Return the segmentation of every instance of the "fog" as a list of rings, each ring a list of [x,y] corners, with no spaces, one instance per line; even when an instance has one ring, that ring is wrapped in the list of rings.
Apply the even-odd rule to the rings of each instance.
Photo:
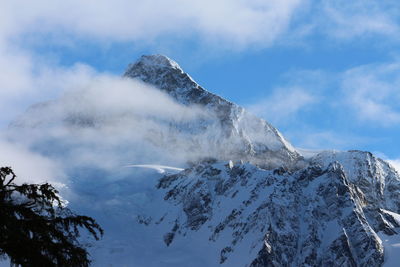
[[[26,112],[17,117],[3,134],[2,141],[5,153],[2,155],[3,163],[15,167],[15,171],[22,176],[31,177],[27,181],[41,181],[48,180],[57,183],[71,183],[72,176],[85,169],[105,172],[105,177],[129,164],[157,164],[178,167],[185,167],[189,161],[218,154],[217,147],[213,146],[221,134],[221,129],[214,116],[200,106],[186,106],[176,102],[166,94],[141,81],[100,74],[90,79],[83,79],[83,83],[72,83],[73,87],[67,89],[61,97],[53,100],[36,104],[28,108]]]

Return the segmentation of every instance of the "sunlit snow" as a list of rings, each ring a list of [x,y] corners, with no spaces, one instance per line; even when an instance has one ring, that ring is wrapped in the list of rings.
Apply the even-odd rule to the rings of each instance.
[[[179,172],[184,170],[185,169],[175,167],[160,165],[147,164],[143,164],[141,165],[127,165],[124,167],[135,168],[144,168],[153,169],[157,171],[158,173],[162,174],[166,172],[167,171],[171,173],[172,172]]]

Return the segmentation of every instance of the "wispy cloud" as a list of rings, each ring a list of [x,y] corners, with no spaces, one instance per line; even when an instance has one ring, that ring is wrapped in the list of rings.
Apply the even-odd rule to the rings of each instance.
[[[291,34],[293,28],[308,29],[300,38],[318,33],[326,36],[347,39],[376,34],[395,39],[399,27],[396,18],[399,8],[369,1],[341,2],[319,4],[315,1],[296,0],[250,1],[233,0],[213,1],[185,1],[181,0],[163,1],[139,1],[117,0],[112,2],[103,0],[97,1],[60,1],[40,0],[33,2],[17,0],[3,2],[0,11],[0,120],[4,123],[12,118],[29,104],[57,96],[71,88],[80,88],[85,84],[91,88],[99,87],[98,92],[104,89],[100,83],[111,88],[115,85],[127,89],[123,81],[97,72],[84,64],[76,64],[72,67],[64,68],[53,62],[48,62],[21,42],[28,36],[38,42],[73,42],[74,38],[90,39],[100,43],[127,42],[156,43],[158,39],[167,36],[173,36],[177,39],[182,38],[201,40],[208,45],[230,50],[243,50],[252,47],[268,47],[275,44],[279,39]],[[342,108],[349,111],[348,117],[355,115],[362,121],[374,121],[381,125],[389,125],[400,121],[398,105],[398,63],[362,67],[335,74],[343,83],[336,86],[343,89],[343,96],[335,101],[343,103]],[[314,83],[297,85],[293,83],[275,90],[268,98],[255,104],[251,109],[272,121],[287,120],[309,108],[324,105],[328,107],[328,103],[312,90]],[[149,115],[158,113],[167,116],[173,114],[185,114],[185,109],[170,103],[169,107],[175,106],[175,112],[150,103],[151,110],[146,109]],[[101,103],[111,108],[115,108],[109,101],[120,102],[120,97],[101,98],[102,92],[93,107]],[[322,132],[314,136],[314,140],[326,140],[318,143],[330,142],[334,144],[334,138],[328,133]],[[124,104],[140,107],[147,101],[134,102],[136,97],[132,97]],[[308,24],[308,17],[315,12],[318,19]],[[91,158],[83,153],[76,153],[83,158]],[[87,99],[95,94],[89,93]]]
[[[15,140],[27,147],[35,146],[40,143],[42,147],[47,147],[46,153],[58,158],[63,162],[63,166],[94,165],[105,169],[119,166],[132,162],[146,163],[146,158],[151,162],[167,160],[184,161],[206,152],[198,150],[192,153],[190,137],[195,138],[197,133],[195,129],[190,129],[191,133],[185,132],[185,126],[188,122],[199,120],[203,122],[203,127],[207,126],[207,122],[210,118],[207,112],[196,106],[188,107],[178,103],[161,91],[139,81],[93,73],[87,77],[68,83],[73,84],[60,98],[34,106],[16,120],[8,131],[8,139]],[[177,153],[166,153],[169,148]],[[199,130],[198,135],[206,134]],[[68,147],[68,151],[63,150]]]
[[[244,1],[238,0],[208,1],[184,1],[180,0],[164,1],[154,0],[142,1],[117,0],[112,2],[103,0],[97,1],[62,1],[40,0],[33,2],[17,0],[2,2],[0,12],[0,123],[4,124],[21,111],[21,108],[42,99],[49,99],[60,94],[65,87],[58,80],[72,79],[71,73],[80,74],[83,67],[90,70],[87,66],[78,65],[71,68],[64,68],[42,57],[26,44],[26,40],[32,40],[40,45],[48,45],[54,43],[63,47],[72,43],[77,39],[94,41],[100,45],[106,43],[127,42],[151,45],[156,43],[159,38],[168,37],[178,39],[193,39],[200,40],[208,45],[222,47],[229,50],[242,50],[254,45],[264,47],[270,46],[289,26],[292,16],[303,0]]]
[[[400,26],[397,18],[400,10],[398,5],[388,3],[385,1],[375,2],[377,1],[365,1],[361,0],[351,1],[352,2],[339,0],[337,1],[321,2],[320,7],[321,12],[319,17],[320,29],[324,31],[329,35],[341,39],[350,39],[378,35],[389,37],[391,39],[396,38],[400,30]]]
[[[46,182],[59,183],[64,183],[65,176],[60,164],[54,160],[34,152],[21,144],[7,141],[4,139],[0,141],[0,145],[2,152],[0,155],[0,167],[11,166],[19,178],[15,182],[20,183],[26,182],[29,183],[35,182],[36,183]]]
[[[274,123],[280,121],[287,120],[295,116],[299,112],[313,104],[317,101],[317,97],[304,89],[299,87],[292,87],[288,88],[279,88],[275,89],[273,93],[268,97],[256,103],[249,106],[248,108],[252,113],[256,114],[265,118],[269,121]]]
[[[377,142],[374,138],[367,137],[341,131],[343,132],[332,130],[326,130],[322,131],[318,129],[312,128],[311,126],[307,126],[296,130],[291,129],[287,132],[288,136],[291,140],[295,141],[296,146],[306,149],[324,150],[328,149],[339,150],[346,150],[355,149],[368,143]]]
[[[8,32],[26,33],[36,32],[60,34],[56,31],[87,37],[117,41],[151,41],[163,35],[174,34],[185,36],[200,35],[202,40],[221,41],[236,46],[246,45],[256,43],[269,43],[275,40],[287,27],[296,9],[302,1],[298,0],[246,1],[235,0],[209,1],[185,1],[181,0],[163,1],[155,0],[139,1],[118,0],[111,2],[103,0],[97,1],[59,1],[41,0],[34,3],[28,3],[24,1],[14,1],[3,4],[1,14]]]
[[[385,64],[375,64],[357,67],[346,71],[342,76],[342,88],[344,96],[344,103],[347,107],[355,112],[360,120],[368,122],[373,122],[383,126],[391,126],[400,122],[400,108],[398,104],[400,100],[400,93],[399,89],[400,83],[400,63],[394,62]]]
[[[252,111],[270,120],[287,119],[307,109],[315,112],[315,116],[319,115],[321,110],[337,119],[352,120],[361,125],[367,125],[379,127],[390,127],[397,126],[400,121],[400,108],[398,104],[400,100],[400,62],[395,59],[389,62],[362,65],[338,72],[329,72],[322,70],[315,70],[291,71],[284,75],[284,85],[273,90],[269,97],[249,106]]]
[[[396,159],[394,160],[388,160],[389,163],[396,169],[399,174],[400,174],[400,159]]]
[[[379,143],[389,143],[390,138],[384,135],[383,131],[397,131],[400,120],[400,108],[398,104],[400,100],[400,65],[396,59],[390,62],[364,65],[337,72],[319,70],[289,71],[284,77],[283,87],[277,87],[269,97],[250,106],[252,111],[274,123],[294,145],[306,148],[322,149],[326,148],[333,149],[350,149],[372,147],[377,147]]]
[[[150,0],[144,1],[115,0],[111,2],[104,0],[83,2],[78,0],[62,1],[39,0],[32,3],[20,0],[2,3],[2,8],[0,12],[1,24],[0,34],[14,37],[23,34],[48,34],[58,37],[72,35],[79,36],[83,38],[95,38],[99,40],[118,41],[132,41],[151,42],[162,36],[173,34],[184,38],[196,35],[202,40],[227,47],[239,47],[244,48],[254,45],[268,46],[283,35],[291,32],[292,28],[302,28],[309,23],[313,24],[310,32],[319,31],[327,35],[334,35],[338,37],[351,38],[366,34],[380,34],[392,36],[399,31],[399,24],[397,20],[399,9],[398,5],[390,3],[358,0],[349,2],[343,0],[326,2],[299,0],[276,0],[266,1],[252,0],[248,1],[232,0],[210,1],[212,0],[194,1],[173,0],[169,1]],[[310,22],[309,18],[312,13],[314,19]]]
[[[16,166],[21,176],[54,178],[62,174],[53,173],[55,162],[39,154],[53,154],[49,151],[32,152],[29,148],[35,142],[49,142],[55,150],[59,149],[65,157],[61,161],[63,166],[76,166],[75,163],[101,166],[105,168],[135,161],[143,164],[147,156],[161,161],[169,156],[159,149],[162,143],[179,151],[172,157],[177,161],[192,157],[181,150],[191,147],[176,140],[184,140],[183,133],[170,131],[166,124],[170,122],[183,123],[202,113],[194,108],[189,109],[177,104],[161,93],[137,82],[127,81],[97,71],[84,64],[77,63],[71,67],[63,67],[42,57],[22,42],[28,39],[41,43],[47,42],[68,43],[77,38],[94,40],[99,43],[128,42],[138,42],[149,44],[165,36],[173,36],[177,38],[196,38],[210,45],[221,45],[229,49],[244,49],[255,44],[264,47],[271,45],[289,26],[292,15],[302,0],[270,1],[266,2],[257,0],[244,2],[239,0],[208,1],[184,1],[180,0],[166,1],[129,1],[125,0],[107,1],[60,1],[40,0],[33,3],[17,0],[2,3],[0,12],[0,121],[3,127],[30,104],[63,96],[60,102],[47,102],[52,108],[32,109],[24,116],[19,118],[18,122],[28,128],[25,132],[17,130],[10,136],[19,142],[17,146],[7,139],[1,141],[9,153],[2,158],[2,163]],[[94,120],[107,121],[101,128],[85,127],[78,129],[61,126],[55,122],[73,121],[79,118],[88,123]],[[35,167],[41,168],[45,173],[35,173]],[[212,152],[192,150],[199,154]],[[26,136],[17,140],[18,134]],[[129,120],[125,114],[133,114]],[[18,158],[26,163],[17,163]]]
[[[40,0],[33,2],[16,0],[2,3],[0,11],[0,92],[1,119],[6,120],[5,116],[12,117],[17,114],[25,99],[30,99],[34,102],[45,97],[48,98],[60,91],[60,85],[45,80],[52,76],[54,71],[61,73],[75,71],[62,68],[55,63],[50,63],[36,53],[24,43],[28,39],[33,39],[41,45],[56,43],[62,46],[73,42],[77,39],[94,41],[100,43],[130,42],[150,45],[158,43],[159,39],[169,36],[175,40],[197,40],[209,46],[225,50],[242,51],[249,48],[265,48],[279,43],[280,39],[286,40],[290,36],[301,38],[318,34],[325,36],[337,36],[341,38],[356,38],[367,33],[372,34],[382,34],[388,38],[396,38],[399,26],[396,19],[399,11],[398,5],[372,1],[336,1],[322,4],[316,1],[296,0],[248,1],[234,0],[210,1],[186,1],[180,0],[162,1],[156,0],[140,1],[117,0],[112,2],[103,0],[97,1],[60,1]],[[304,33],[297,35],[298,29],[308,29]],[[382,108],[371,104],[372,108]],[[316,18],[310,21],[309,17]]]

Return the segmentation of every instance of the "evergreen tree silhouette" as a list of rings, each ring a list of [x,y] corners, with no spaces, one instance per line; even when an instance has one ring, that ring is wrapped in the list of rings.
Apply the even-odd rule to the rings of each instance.
[[[0,255],[9,257],[12,265],[17,266],[37,267],[64,266],[72,267],[89,266],[90,262],[89,255],[85,248],[79,243],[80,229],[82,228],[87,230],[89,234],[97,240],[103,235],[103,230],[96,222],[93,218],[74,214],[71,210],[65,207],[56,190],[53,186],[47,183],[41,184],[26,184],[18,185],[14,183],[16,176],[10,167],[2,167],[0,170]]]

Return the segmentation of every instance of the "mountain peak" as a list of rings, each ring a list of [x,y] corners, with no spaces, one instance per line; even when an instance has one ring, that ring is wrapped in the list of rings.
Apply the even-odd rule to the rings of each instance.
[[[228,151],[227,147],[234,142],[239,149],[235,149],[240,155],[241,159],[247,158],[260,165],[267,166],[266,159],[273,158],[279,161],[292,164],[299,159],[299,155],[295,150],[272,125],[261,119],[247,112],[241,107],[223,98],[204,89],[198,84],[186,73],[182,70],[176,62],[163,55],[144,55],[137,62],[129,66],[127,71],[125,72],[124,77],[142,80],[144,82],[152,85],[169,95],[179,103],[186,105],[194,105],[202,107],[215,117],[221,130],[221,140],[229,140],[224,150]],[[278,165],[274,161],[271,165]]]
[[[176,62],[164,55],[159,54],[155,54],[153,55],[142,55],[135,63],[129,64],[129,65],[125,73],[125,76],[129,76],[129,72],[130,73],[134,70],[139,68],[152,69],[176,69],[182,71],[180,67]]]
[[[166,92],[181,103],[188,104],[189,99],[188,95],[192,93],[196,95],[203,93],[205,90],[198,85],[188,74],[183,71],[177,63],[166,56],[158,54],[154,55],[143,55],[134,63],[129,65],[123,76],[127,78],[131,78],[138,79],[153,85]]]

